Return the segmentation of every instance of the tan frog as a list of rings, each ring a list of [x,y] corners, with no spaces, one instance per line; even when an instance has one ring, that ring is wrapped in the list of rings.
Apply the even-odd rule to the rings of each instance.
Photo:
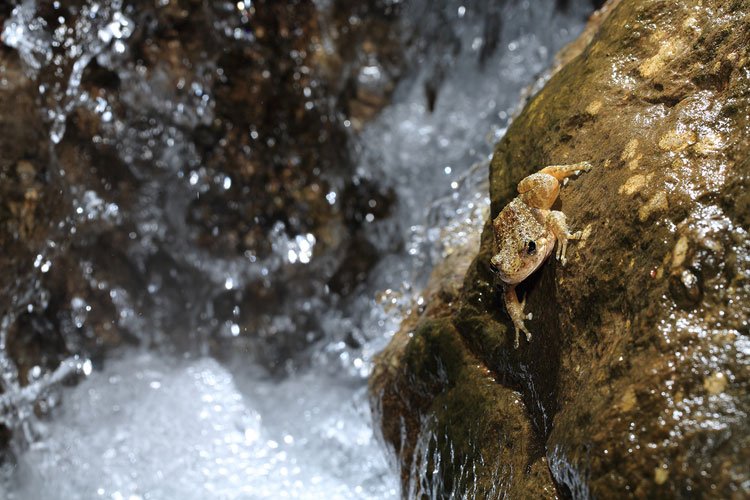
[[[496,254],[491,258],[490,267],[503,283],[505,304],[515,327],[515,348],[519,346],[519,330],[525,332],[527,341],[531,341],[531,334],[525,326],[524,319],[532,319],[532,314],[524,315],[524,302],[519,302],[515,287],[541,266],[558,242],[556,257],[565,266],[568,240],[581,239],[581,231],[571,234],[568,230],[565,213],[550,209],[558,196],[561,182],[567,178],[591,169],[591,165],[585,161],[569,165],[548,166],[522,180],[518,186],[519,195],[508,204],[493,221]]]

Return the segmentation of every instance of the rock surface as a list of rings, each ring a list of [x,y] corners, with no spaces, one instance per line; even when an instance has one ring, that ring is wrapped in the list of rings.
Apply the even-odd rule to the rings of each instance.
[[[573,230],[583,230],[588,239],[569,246],[567,267],[551,259],[518,288],[534,318],[526,323],[535,337],[513,349],[514,331],[488,263],[494,241],[486,224],[478,253],[461,266],[448,260],[449,277],[436,270],[425,310],[409,319],[381,356],[370,383],[374,415],[397,458],[407,496],[504,498],[745,498],[750,494],[750,339],[750,211],[750,51],[750,2],[621,0],[606,3],[578,42],[562,53],[563,64],[515,120],[495,151],[490,170],[491,218],[514,196],[517,181],[545,165],[590,161],[595,168],[562,188],[560,206]]]

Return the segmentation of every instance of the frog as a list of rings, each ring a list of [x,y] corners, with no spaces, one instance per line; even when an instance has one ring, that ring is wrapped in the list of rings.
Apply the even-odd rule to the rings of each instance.
[[[569,178],[591,170],[592,166],[587,160],[574,164],[546,166],[537,172],[526,177],[518,184],[518,195],[504,207],[493,221],[492,226],[494,236],[495,252],[490,261],[490,269],[499,279],[502,285],[504,302],[515,329],[514,349],[518,349],[520,331],[524,332],[528,343],[532,337],[523,320],[532,320],[533,314],[524,312],[525,300],[519,301],[515,287],[537,270],[548,259],[557,243],[556,259],[565,267],[567,261],[566,254],[569,240],[581,240],[582,231],[571,233],[568,227],[566,215],[561,211],[550,209],[559,196],[561,184],[567,184]]]

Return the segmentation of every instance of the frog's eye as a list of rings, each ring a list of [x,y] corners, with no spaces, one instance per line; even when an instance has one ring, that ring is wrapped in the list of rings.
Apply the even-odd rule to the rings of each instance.
[[[528,241],[527,243],[526,250],[529,256],[530,255],[534,255],[536,252],[536,245],[534,241]]]
[[[492,260],[490,263],[490,267],[491,271],[495,274],[499,274],[499,270]]]

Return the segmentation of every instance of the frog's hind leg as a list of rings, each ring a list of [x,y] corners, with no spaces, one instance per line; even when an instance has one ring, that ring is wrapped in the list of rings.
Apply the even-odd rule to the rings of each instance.
[[[581,171],[588,172],[592,167],[588,161],[584,161],[578,163],[566,165],[557,165],[547,166],[538,172],[550,175],[554,177],[561,182],[566,178],[579,174]]]
[[[518,185],[518,191],[523,202],[532,207],[545,210],[550,209],[558,196],[560,188],[560,183],[567,178],[578,174],[582,171],[589,171],[591,168],[591,164],[585,161],[574,164],[566,165],[558,165],[548,166],[537,172],[524,178]]]
[[[558,197],[560,188],[560,184],[557,179],[550,175],[542,172],[537,172],[523,179],[518,185],[519,197],[525,204],[531,207],[546,210],[550,208]]]

